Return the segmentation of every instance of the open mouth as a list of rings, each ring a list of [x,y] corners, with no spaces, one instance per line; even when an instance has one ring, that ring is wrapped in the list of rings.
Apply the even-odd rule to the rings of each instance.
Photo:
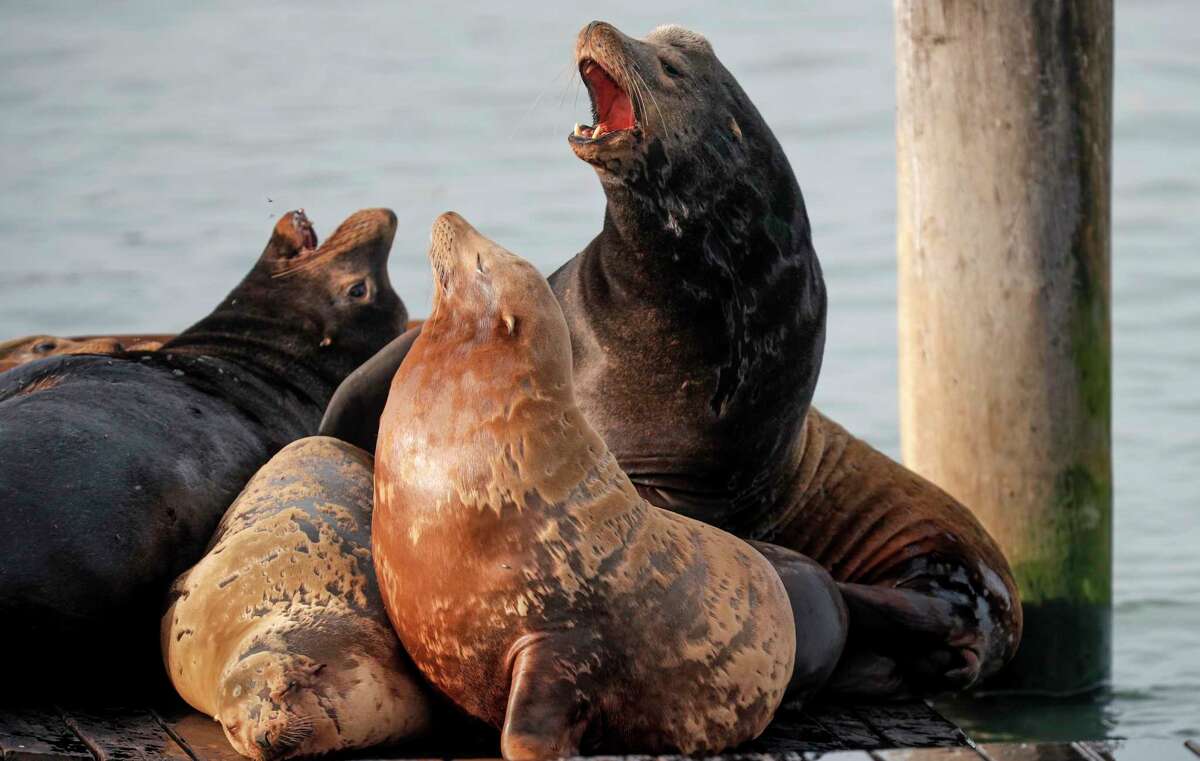
[[[302,208],[293,213],[292,221],[294,226],[302,241],[302,248],[312,250],[317,248],[318,244],[318,239],[314,229]]]
[[[599,140],[635,130],[639,126],[632,100],[611,75],[599,64],[593,60],[584,58],[580,63],[579,70],[590,95],[595,126],[576,124],[570,140],[580,142],[587,142]]]

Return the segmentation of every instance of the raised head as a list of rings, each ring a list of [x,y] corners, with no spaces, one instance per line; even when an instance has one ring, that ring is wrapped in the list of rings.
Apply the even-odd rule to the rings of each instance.
[[[488,357],[494,362],[504,357],[506,367],[523,368],[542,393],[563,393],[569,398],[571,386],[571,353],[569,335],[563,314],[546,280],[533,265],[482,235],[461,216],[451,211],[438,217],[432,228],[429,255],[435,283],[433,311],[422,327],[422,339],[428,346],[463,356],[477,354]]]
[[[575,60],[591,101],[595,125],[577,125],[568,142],[577,156],[594,166],[609,196],[611,209],[649,224],[631,225],[632,220],[616,219],[644,237],[649,233],[685,238],[694,222],[728,206],[744,207],[747,195],[756,206],[769,201],[771,193],[785,192],[784,204],[799,199],[798,187],[777,141],[740,85],[715,55],[712,45],[703,35],[674,25],[659,26],[641,40],[630,37],[607,22],[593,21],[581,30],[575,44]]]
[[[403,500],[435,515],[447,503],[499,508],[505,504],[524,505],[528,495],[537,491],[545,503],[559,502],[592,460],[605,452],[603,443],[583,417],[574,399],[570,337],[562,311],[546,280],[532,265],[483,236],[457,214],[447,212],[434,222],[429,253],[435,284],[433,310],[394,377],[381,423],[376,464],[376,505],[381,482],[406,491]],[[532,461],[541,464],[534,473],[520,464]]]
[[[403,330],[408,312],[390,284],[387,271],[388,256],[396,229],[396,216],[388,209],[365,209],[350,215],[322,245],[304,211],[288,212],[278,222],[257,264],[212,314],[163,346],[164,351],[192,350],[263,363],[280,372],[295,370],[313,373],[321,384],[334,386],[350,372]]]

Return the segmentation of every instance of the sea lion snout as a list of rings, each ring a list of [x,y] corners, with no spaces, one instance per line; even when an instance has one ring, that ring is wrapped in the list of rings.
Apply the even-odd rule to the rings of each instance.
[[[274,652],[258,652],[241,659],[226,677],[221,694],[221,702],[217,716],[231,745],[241,754],[259,761],[275,761],[304,753],[308,740],[315,736],[322,725],[331,723],[330,718],[321,706],[322,685],[318,678],[324,667],[304,657]]]

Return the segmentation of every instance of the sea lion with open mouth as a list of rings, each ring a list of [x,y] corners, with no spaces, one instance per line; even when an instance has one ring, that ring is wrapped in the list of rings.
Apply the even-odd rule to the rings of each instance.
[[[747,537],[784,545],[818,561],[839,580],[852,613],[851,640],[833,688],[851,694],[884,695],[966,688],[1008,662],[1019,644],[1022,622],[1018,592],[1006,559],[970,511],[929,481],[896,463],[810,407],[824,349],[826,294],[801,191],[781,146],[736,80],[720,63],[706,37],[676,26],[663,26],[638,41],[599,21],[582,29],[576,43],[576,60],[592,101],[595,125],[577,125],[567,140],[576,155],[594,167],[607,196],[603,228],[589,246],[548,278],[570,327],[578,404],[646,500]],[[387,387],[420,331],[395,339],[338,390],[320,430],[372,450]]]
[[[386,609],[408,652],[422,672],[460,707],[502,730],[501,747],[505,759],[542,759],[588,752],[713,753],[755,738],[768,724],[787,689],[798,649],[809,639],[834,668],[842,642],[834,631],[811,639],[794,621],[788,587],[765,557],[745,542],[712,526],[652,506],[640,497],[574,401],[569,336],[560,308],[537,269],[484,237],[455,213],[436,221],[429,253],[436,280],[433,312],[395,376],[381,424],[376,464],[373,552]],[[833,622],[842,614],[834,583],[822,572],[829,595],[800,594],[829,610],[818,614]]]
[[[587,248],[549,277],[570,327],[579,405],[643,496],[651,502],[751,538],[782,544],[817,560],[838,579],[851,611],[850,644],[833,686],[846,692],[884,694],[966,687],[1005,664],[1018,646],[1022,610],[1009,566],[995,543],[968,510],[934,485],[871,448],[810,407],[824,347],[826,295],[801,192],[781,145],[704,36],[675,26],[660,27],[640,41],[606,23],[592,22],[576,38],[576,61],[592,102],[596,126],[577,125],[567,141],[577,156],[594,167],[607,197],[603,228]]]
[[[116,356],[78,355],[47,358],[0,374],[0,559],[0,651],[22,654],[15,664],[33,669],[29,686],[54,684],[47,669],[57,668],[82,685],[88,672],[119,667],[118,686],[136,681],[136,665],[149,665],[158,679],[157,624],[170,581],[198,559],[224,511],[256,469],[287,443],[314,432],[330,395],[344,377],[401,331],[408,314],[387,278],[386,264],[395,230],[395,214],[376,208],[354,213],[322,246],[303,212],[282,217],[256,266],[212,313],[155,351],[126,352]]]

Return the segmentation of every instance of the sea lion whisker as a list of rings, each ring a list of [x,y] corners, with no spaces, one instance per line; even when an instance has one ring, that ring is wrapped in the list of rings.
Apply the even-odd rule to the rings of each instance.
[[[641,73],[635,69],[634,73],[641,82],[642,86],[645,88],[645,93],[649,95],[659,116],[660,121],[664,127],[674,129],[675,126],[665,117],[658,102],[656,97]],[[644,102],[642,107],[644,110]]]

